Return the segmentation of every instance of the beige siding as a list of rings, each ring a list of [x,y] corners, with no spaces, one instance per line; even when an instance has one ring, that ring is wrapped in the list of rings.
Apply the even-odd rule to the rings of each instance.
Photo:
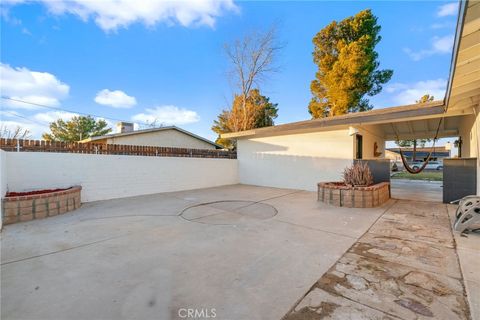
[[[307,190],[316,190],[317,183],[323,181],[339,181],[344,168],[352,163],[352,137],[348,135],[348,130],[333,131],[298,134],[238,140],[238,148],[239,175],[241,183],[266,186]]]
[[[215,149],[215,146],[209,143],[173,129],[169,130],[166,130],[128,135],[109,138],[107,143],[112,144],[137,145],[149,146],[170,147],[205,149]]]

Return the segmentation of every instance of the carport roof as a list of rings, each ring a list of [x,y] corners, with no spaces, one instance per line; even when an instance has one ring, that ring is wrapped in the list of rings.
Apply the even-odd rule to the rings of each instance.
[[[327,131],[347,128],[352,125],[368,124],[389,123],[393,121],[399,121],[403,119],[415,117],[427,118],[444,114],[444,105],[443,101],[435,101],[421,105],[417,104],[373,110],[364,112],[354,113],[338,116],[303,121],[244,131],[222,134],[222,138],[239,138],[257,136],[263,136],[287,134],[318,131]]]
[[[434,134],[440,118],[444,118],[440,128],[439,137],[458,136],[458,127],[462,116],[474,113],[472,108],[480,103],[480,0],[471,1],[460,1],[460,7],[447,91],[443,100],[420,104],[392,107],[319,119],[308,120],[249,130],[222,134],[222,138],[233,138],[237,139],[320,131],[328,131],[348,128],[348,126],[358,126],[376,124],[381,125],[386,135],[387,140],[395,140],[397,133],[403,139],[414,138],[432,138]]]

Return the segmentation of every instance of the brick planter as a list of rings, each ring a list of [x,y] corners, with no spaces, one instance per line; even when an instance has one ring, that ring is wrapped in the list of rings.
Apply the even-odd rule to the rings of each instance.
[[[2,199],[3,213],[3,224],[9,224],[47,217],[65,213],[79,208],[81,204],[81,186],[77,186],[64,190],[47,193],[31,195],[6,197]]]
[[[388,182],[384,182],[365,187],[350,187],[338,182],[326,182],[322,183],[318,183],[318,200],[328,204],[341,207],[362,208],[369,208],[379,206],[386,202],[390,199],[390,185]]]

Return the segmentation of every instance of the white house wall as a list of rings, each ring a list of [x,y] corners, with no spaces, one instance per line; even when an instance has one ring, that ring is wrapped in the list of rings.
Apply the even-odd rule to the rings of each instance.
[[[115,137],[107,139],[107,143],[112,144],[137,145],[149,146],[168,147],[193,148],[200,149],[215,149],[215,146],[209,143],[173,129],[168,130],[164,130],[144,133],[129,135]]]
[[[361,126],[357,127],[358,133],[362,135],[363,139],[363,159],[376,159],[385,158],[385,145],[384,132],[379,126],[371,125],[369,126]],[[378,147],[377,152],[382,153],[377,158],[374,154],[374,145],[376,142]],[[353,135],[353,142],[355,146],[353,150],[355,151],[356,145],[355,137]],[[356,153],[355,152],[352,155],[354,158]]]
[[[475,149],[475,156],[477,159],[477,195],[480,195],[480,108],[477,104],[477,106],[475,109],[475,120],[474,124],[472,128],[471,135],[472,136],[470,146],[471,149]]]
[[[4,150],[0,150],[0,198],[4,197],[7,191],[7,154]],[[3,211],[3,207],[4,206],[0,205],[0,230],[2,227],[2,223]]]
[[[229,159],[129,156],[80,154],[58,153],[28,152],[1,152],[7,157],[6,172],[7,183],[9,191],[26,191],[30,190],[69,187],[75,185],[82,185],[82,201],[86,202],[141,195],[227,185],[238,183],[238,173],[237,160]],[[2,166],[2,183],[6,175]]]
[[[289,188],[316,191],[318,181],[336,181],[340,180],[344,168],[352,163],[352,137],[348,135],[348,130],[336,130],[338,131],[319,132],[247,139],[238,139],[237,154],[239,165],[239,183],[284,188]]]
[[[462,157],[477,157],[477,152],[476,152],[478,140],[476,134],[475,126],[478,122],[474,114],[471,115],[463,116],[460,123],[459,134],[463,141],[462,146]]]
[[[480,195],[480,156],[479,152],[480,148],[480,108],[478,105],[474,110],[474,114],[463,117],[460,126],[460,135],[462,138],[463,143],[462,146],[462,157],[466,158],[471,157],[477,158],[477,194]]]

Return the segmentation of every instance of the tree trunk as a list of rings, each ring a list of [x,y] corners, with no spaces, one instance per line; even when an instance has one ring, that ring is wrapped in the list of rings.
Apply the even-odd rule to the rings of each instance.
[[[416,159],[416,154],[417,140],[415,140],[417,139],[413,140],[413,161],[417,160]]]

